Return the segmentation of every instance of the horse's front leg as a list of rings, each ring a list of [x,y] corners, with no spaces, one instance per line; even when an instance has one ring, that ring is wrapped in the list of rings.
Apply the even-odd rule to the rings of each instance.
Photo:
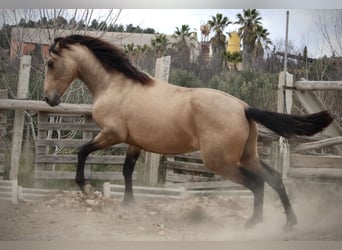
[[[127,152],[123,167],[123,172],[125,183],[125,190],[123,202],[122,204],[125,205],[129,205],[134,201],[132,185],[132,175],[134,170],[135,164],[140,154],[141,150],[140,148],[130,145]]]
[[[78,160],[76,176],[75,180],[78,185],[83,193],[89,196],[91,192],[92,189],[89,183],[86,183],[85,177],[84,174],[84,169],[86,160],[89,154],[99,149],[100,149],[99,145],[94,142],[94,140],[93,140],[81,146],[81,147],[78,153]]]
[[[89,154],[97,150],[106,148],[117,143],[114,136],[104,130],[102,130],[93,140],[87,143],[82,146],[81,147],[78,154],[78,160],[76,176],[75,180],[78,185],[83,193],[89,196],[91,192],[92,189],[90,184],[86,182],[84,174],[84,169],[86,160]]]

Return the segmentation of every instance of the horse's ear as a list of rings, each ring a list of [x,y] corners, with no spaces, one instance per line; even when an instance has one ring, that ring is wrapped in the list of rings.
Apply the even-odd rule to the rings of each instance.
[[[64,42],[64,38],[60,37],[58,37],[54,39],[54,43],[50,46],[49,52],[57,55],[60,55],[60,52],[63,47],[65,47]]]
[[[65,39],[62,37],[58,37],[54,39],[56,46],[56,48],[60,50],[61,49],[65,47]]]
[[[64,39],[61,37],[57,37],[55,38],[54,39],[54,43],[57,44],[60,40]]]

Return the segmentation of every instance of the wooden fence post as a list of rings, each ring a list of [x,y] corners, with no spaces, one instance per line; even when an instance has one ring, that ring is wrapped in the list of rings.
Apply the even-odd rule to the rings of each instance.
[[[5,162],[5,154],[4,152],[7,147],[6,146],[4,138],[5,138],[6,131],[7,117],[5,113],[1,112],[1,109],[0,112],[0,180],[4,178]],[[0,90],[0,99],[7,99],[8,97],[8,91],[6,90]]]
[[[159,171],[160,159],[160,155],[154,153],[146,152],[145,161],[145,183],[152,186],[158,184]],[[171,61],[171,56],[164,56],[166,57],[158,58],[156,61],[155,72],[155,76],[156,78],[161,80],[167,82],[169,78],[170,65]]]
[[[103,185],[103,197],[107,199],[110,198],[111,194],[110,193],[110,182],[104,182]]]
[[[293,87],[293,75],[286,72],[282,72],[279,74],[278,91],[278,102],[277,111],[281,113],[291,114],[293,90],[289,88]],[[283,137],[280,137],[279,140],[276,152],[277,152],[276,163],[277,169],[281,172],[283,180],[287,180],[287,174],[290,168],[290,147],[287,139]]]
[[[12,139],[11,160],[9,179],[16,180],[18,176],[19,164],[21,153],[22,139],[23,135],[24,121],[24,110],[15,110],[14,126],[14,130]],[[25,55],[21,57],[20,62],[19,75],[17,93],[17,98],[27,98],[29,85],[29,81],[31,64],[31,56]]]

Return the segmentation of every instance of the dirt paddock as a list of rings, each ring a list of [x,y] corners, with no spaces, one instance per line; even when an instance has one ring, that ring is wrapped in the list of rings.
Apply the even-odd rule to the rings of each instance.
[[[282,228],[285,222],[285,217],[280,203],[271,192],[266,192],[264,215],[264,222],[251,229],[244,229],[243,224],[249,217],[252,211],[252,199],[219,195],[192,197],[178,200],[165,198],[137,198],[134,207],[121,207],[121,198],[104,199],[99,192],[94,199],[86,199],[81,193],[59,192],[29,203],[21,202],[16,205],[4,201],[0,201],[0,240],[23,241],[75,240],[102,241],[114,240],[119,241],[207,241],[284,240],[342,240],[342,196],[340,192],[336,193],[332,196],[330,192],[310,192],[310,194],[297,192],[291,199],[300,223],[291,231],[285,232]]]

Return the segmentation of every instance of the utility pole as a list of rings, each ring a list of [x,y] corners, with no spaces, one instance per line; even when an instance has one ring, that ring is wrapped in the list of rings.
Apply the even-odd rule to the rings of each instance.
[[[289,11],[286,11],[286,25],[285,40],[285,44],[284,61],[284,74],[285,74],[282,92],[283,92],[283,97],[284,103],[282,112],[284,113],[288,113],[286,102],[286,96],[287,80],[287,71],[288,53],[288,35],[289,17]]]

